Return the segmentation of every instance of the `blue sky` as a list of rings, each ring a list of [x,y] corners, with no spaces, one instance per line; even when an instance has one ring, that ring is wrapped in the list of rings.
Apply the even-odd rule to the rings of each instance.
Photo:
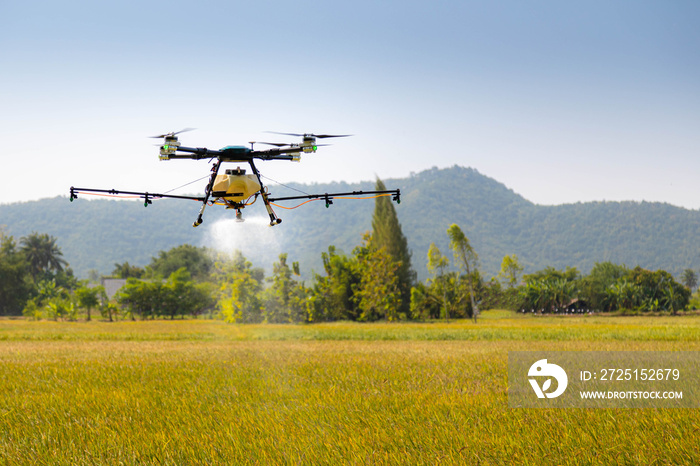
[[[503,183],[534,203],[555,204],[596,200],[656,200],[698,210],[700,204],[700,1],[437,1],[333,2],[299,1],[98,2],[82,1],[45,2],[29,1],[0,3],[0,141],[0,204],[66,194],[70,186],[163,192],[207,175],[208,167],[204,162],[181,161],[159,162],[151,135],[193,126],[198,130],[181,136],[183,145],[214,148],[276,138],[263,131],[355,134],[302,159],[302,163],[268,162],[258,165],[265,176],[282,182],[355,181],[406,176],[432,167],[469,166]],[[189,192],[204,188],[202,182],[190,186]]]

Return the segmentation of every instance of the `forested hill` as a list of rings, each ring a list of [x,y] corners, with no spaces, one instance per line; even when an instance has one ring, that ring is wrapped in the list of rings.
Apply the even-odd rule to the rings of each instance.
[[[481,268],[486,276],[496,275],[504,255],[517,254],[527,273],[549,266],[560,268],[573,265],[585,273],[597,262],[610,261],[624,265],[667,270],[677,276],[686,268],[700,269],[700,212],[659,203],[637,202],[600,202],[545,206],[535,205],[498,182],[471,169],[456,166],[448,169],[432,169],[401,179],[385,179],[387,189],[401,188],[402,202],[395,206],[413,254],[413,265],[421,278],[427,275],[425,264],[429,244],[434,241],[442,252],[451,258],[446,231],[450,224],[457,223],[467,235],[480,257]],[[142,202],[103,199],[87,200],[88,195],[71,202],[65,197],[0,205],[0,223],[16,240],[34,231],[55,236],[67,260],[79,276],[85,277],[88,270],[95,269],[104,274],[111,272],[117,262],[144,266],[160,251],[185,243],[228,250],[239,249],[257,265],[269,269],[280,252],[288,252],[290,261],[300,261],[305,277],[322,270],[320,256],[331,244],[348,253],[362,241],[362,233],[370,228],[374,201],[337,200],[328,209],[323,202],[312,202],[294,210],[275,209],[284,222],[273,228],[266,227],[266,213],[260,201],[244,211],[245,223],[233,223],[233,211],[211,206],[205,213],[205,223],[196,229],[191,226],[200,206],[193,201],[161,200],[144,209]],[[374,180],[358,184],[335,183],[290,186],[307,193],[339,192],[374,188]],[[287,188],[271,185],[271,192],[276,196],[299,194]]]

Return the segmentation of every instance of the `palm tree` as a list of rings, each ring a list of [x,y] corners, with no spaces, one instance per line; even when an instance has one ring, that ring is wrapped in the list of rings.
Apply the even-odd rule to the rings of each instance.
[[[667,310],[669,307],[673,315],[676,315],[677,305],[676,303],[677,299],[675,291],[671,282],[669,285],[663,292],[663,296]]]
[[[629,309],[633,308],[640,299],[641,297],[641,291],[638,286],[624,278],[607,287],[607,293],[610,310]]]
[[[698,277],[695,271],[691,269],[685,269],[682,274],[681,281],[691,292],[697,287],[698,281]]]
[[[33,277],[36,278],[43,272],[56,271],[61,271],[67,263],[63,258],[63,254],[56,243],[57,239],[45,233],[41,234],[34,232],[33,233],[20,239],[21,249],[30,265],[30,269]]]
[[[453,250],[456,260],[461,268],[463,268],[467,277],[472,310],[472,318],[476,324],[479,312],[475,301],[473,279],[472,272],[476,272],[478,256],[466,236],[458,225],[452,224],[447,231],[448,236],[450,239],[450,246]]]
[[[433,284],[438,285],[435,289],[441,289],[442,291],[443,304],[444,308],[445,319],[449,322],[449,312],[445,282],[445,270],[449,264],[449,259],[442,254],[434,243],[431,243],[428,252],[428,263],[427,265],[429,273],[434,276]]]

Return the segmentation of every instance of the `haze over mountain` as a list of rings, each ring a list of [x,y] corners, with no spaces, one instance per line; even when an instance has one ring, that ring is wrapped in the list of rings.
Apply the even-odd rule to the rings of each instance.
[[[413,255],[413,266],[421,278],[426,278],[427,247],[433,242],[451,259],[446,230],[452,222],[460,225],[479,255],[482,273],[487,277],[497,274],[503,255],[517,254],[527,273],[551,266],[558,268],[573,266],[585,273],[597,262],[610,261],[624,265],[667,270],[678,277],[685,268],[700,269],[700,211],[651,202],[597,202],[545,206],[533,204],[500,183],[470,168],[456,166],[446,169],[430,169],[405,178],[384,180],[388,189],[401,188],[401,204],[394,204]],[[261,202],[244,209],[245,223],[234,223],[232,211],[217,207],[206,208],[204,225],[192,228],[199,206],[192,201],[160,200],[145,208],[141,202],[82,197],[70,203],[67,197],[0,205],[0,223],[16,240],[34,231],[55,236],[67,260],[79,277],[86,277],[90,268],[107,275],[117,262],[143,266],[160,251],[185,243],[231,252],[237,248],[256,265],[269,269],[280,252],[288,252],[290,261],[299,261],[304,275],[310,278],[312,270],[322,272],[320,254],[332,244],[349,254],[362,241],[362,232],[370,230],[374,202],[337,199],[328,209],[322,201],[310,203],[294,210],[275,209],[284,222],[273,228],[267,227],[267,217]],[[374,188],[374,180],[361,183],[291,184],[286,187],[270,184],[270,191],[276,196],[294,195],[301,191],[308,193],[340,192]],[[552,189],[566,189],[563,183]]]

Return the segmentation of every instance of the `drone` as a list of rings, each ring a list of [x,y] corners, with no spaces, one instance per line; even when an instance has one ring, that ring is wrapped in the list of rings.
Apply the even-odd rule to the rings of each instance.
[[[152,205],[152,200],[165,198],[194,200],[202,203],[193,227],[202,225],[205,208],[212,205],[222,205],[229,209],[236,209],[236,221],[243,221],[242,209],[255,203],[260,197],[270,218],[270,226],[279,225],[282,221],[275,213],[272,206],[288,208],[274,204],[278,202],[307,199],[301,205],[314,200],[324,200],[327,208],[333,203],[333,199],[369,199],[384,196],[391,196],[393,201],[400,203],[400,190],[356,191],[341,193],[305,194],[298,196],[272,197],[267,186],[263,183],[261,174],[256,165],[255,160],[269,161],[278,160],[300,162],[302,154],[315,153],[321,144],[317,144],[317,139],[340,138],[352,136],[345,134],[340,135],[303,133],[271,133],[302,138],[300,143],[251,142],[250,147],[242,146],[227,146],[217,150],[181,146],[178,135],[193,128],[187,128],[180,131],[156,135],[151,138],[163,139],[159,157],[161,161],[177,159],[207,160],[214,161],[203,196],[185,196],[169,194],[70,187],[70,202],[77,198],[79,193],[115,196],[132,196],[144,199],[144,206]],[[233,163],[238,164],[237,168],[225,169],[224,174],[219,173],[222,163]],[[261,150],[254,149],[254,144],[270,145],[272,148]],[[248,174],[240,165],[248,163],[252,173]]]

